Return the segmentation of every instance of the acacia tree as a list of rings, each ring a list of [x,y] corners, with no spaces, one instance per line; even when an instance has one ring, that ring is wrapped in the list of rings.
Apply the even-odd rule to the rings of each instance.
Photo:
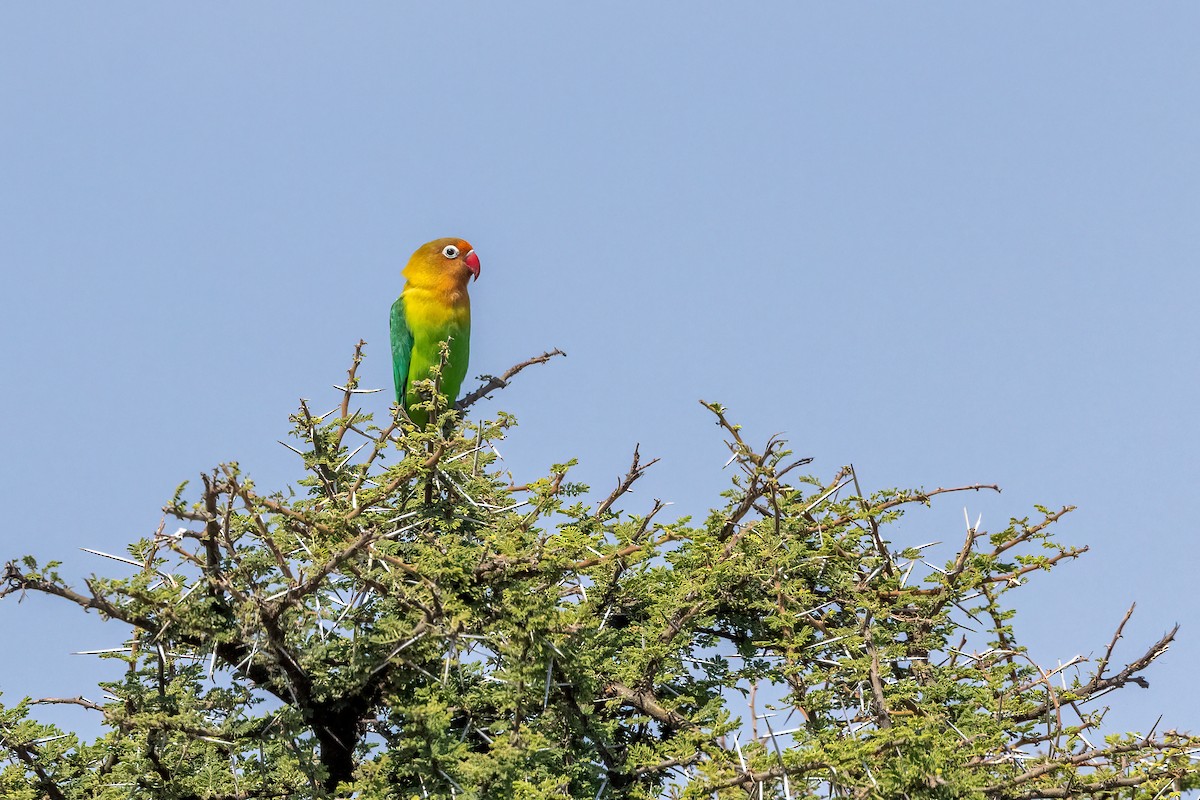
[[[157,532],[128,547],[124,577],[94,577],[76,588],[30,556],[8,563],[0,596],[39,592],[96,612],[130,632],[123,648],[124,677],[101,685],[102,696],[25,699],[0,711],[0,747],[9,760],[0,780],[4,798],[444,798],[1159,797],[1200,784],[1194,737],[1173,731],[1105,736],[1100,696],[1146,680],[1140,675],[1173,641],[1174,628],[1125,665],[1112,659],[1128,613],[1099,655],[1046,670],[1032,661],[1013,627],[1012,591],[1087,549],[1057,543],[1052,527],[1070,508],[1046,509],[991,533],[972,527],[938,568],[931,550],[888,538],[899,516],[949,493],[996,490],[990,485],[864,493],[849,466],[818,478],[775,437],[755,448],[719,405],[707,404],[731,449],[732,484],[705,520],[664,520],[662,501],[626,511],[629,491],[650,466],[637,453],[610,495],[591,503],[564,463],[540,479],[515,486],[496,465],[495,448],[514,420],[467,421],[438,402],[432,381],[426,388],[433,427],[417,431],[398,408],[384,426],[355,409],[361,341],[337,408],[318,417],[303,403],[292,420],[304,471],[295,491],[262,490],[232,462],[201,476],[198,491],[180,485]],[[105,732],[93,742],[33,720],[35,705],[73,703],[101,715]],[[549,353],[513,368],[463,400],[465,407]]]

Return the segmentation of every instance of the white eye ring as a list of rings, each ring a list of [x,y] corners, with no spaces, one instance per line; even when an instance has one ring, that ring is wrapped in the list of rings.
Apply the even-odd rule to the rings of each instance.
[[[451,259],[458,258],[460,251],[455,245],[447,245],[442,251],[442,253],[446,258]]]

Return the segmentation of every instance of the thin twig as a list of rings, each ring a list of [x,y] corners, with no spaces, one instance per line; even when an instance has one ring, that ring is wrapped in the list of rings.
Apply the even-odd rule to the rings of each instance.
[[[491,376],[481,376],[487,379],[480,387],[461,398],[455,406],[459,411],[464,410],[493,391],[506,387],[509,381],[525,368],[537,364],[545,363],[555,356],[566,356],[566,353],[555,347],[552,351],[548,351],[513,366],[499,377]]]

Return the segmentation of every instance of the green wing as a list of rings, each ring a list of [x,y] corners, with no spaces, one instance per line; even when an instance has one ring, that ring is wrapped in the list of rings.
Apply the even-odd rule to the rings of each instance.
[[[390,323],[390,334],[393,360],[394,380],[397,402],[403,406],[411,360],[413,347],[413,335],[408,325],[402,296],[395,301],[391,308]]]

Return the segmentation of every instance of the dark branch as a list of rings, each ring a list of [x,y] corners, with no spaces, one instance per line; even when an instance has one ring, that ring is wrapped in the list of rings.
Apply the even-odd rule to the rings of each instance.
[[[566,356],[565,352],[555,347],[555,349],[529,359],[511,367],[499,377],[491,376],[481,376],[487,379],[484,384],[459,400],[455,407],[460,411],[464,410],[493,391],[506,387],[509,381],[525,368],[537,364],[545,363],[555,356]]]

